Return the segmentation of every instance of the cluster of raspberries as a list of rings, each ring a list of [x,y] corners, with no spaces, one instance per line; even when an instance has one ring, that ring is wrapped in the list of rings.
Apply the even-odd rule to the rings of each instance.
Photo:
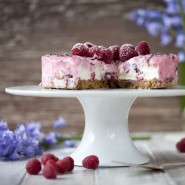
[[[41,158],[41,161],[35,158],[33,158],[29,159],[26,165],[26,170],[29,174],[34,175],[38,174],[41,170],[42,170],[42,175],[46,178],[49,179],[53,179],[57,178],[57,174],[63,174],[68,172],[72,172],[74,168],[74,159],[69,156],[62,159],[60,159],[54,155],[50,153],[46,153],[48,154],[44,154]],[[90,155],[83,159],[82,164],[82,166],[88,169],[92,169],[95,170],[98,166],[99,165],[99,161],[98,157],[94,155]],[[43,166],[43,170],[42,168],[42,164]]]
[[[112,63],[112,61],[118,61],[124,62],[136,56],[141,55],[145,55],[150,54],[150,48],[147,42],[145,41],[141,41],[135,46],[131,44],[123,44],[120,48],[118,45],[114,45],[107,48],[106,48],[103,46],[98,46],[93,44],[89,42],[83,43],[85,44],[79,43],[75,44],[72,48],[71,53],[72,55],[76,55],[84,57],[92,57],[103,61],[108,64]]]

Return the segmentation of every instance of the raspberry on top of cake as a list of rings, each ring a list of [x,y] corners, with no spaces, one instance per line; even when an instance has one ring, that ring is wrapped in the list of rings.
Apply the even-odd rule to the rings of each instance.
[[[150,47],[146,41],[141,41],[135,46],[131,44],[123,44],[120,48],[118,45],[114,45],[107,48],[103,46],[98,46],[89,42],[76,44],[72,47],[70,56],[66,54],[60,55],[53,54],[42,56],[42,80],[41,85],[46,88],[69,89],[99,89],[106,88],[104,89],[115,88],[141,88],[145,89],[158,88],[167,88],[177,84],[178,76],[177,72],[178,58],[175,54],[150,54]]]

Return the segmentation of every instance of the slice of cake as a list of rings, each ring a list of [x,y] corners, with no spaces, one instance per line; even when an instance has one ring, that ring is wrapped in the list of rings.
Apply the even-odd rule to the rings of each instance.
[[[114,79],[117,79],[117,69],[115,64],[114,63],[108,64],[100,60],[94,59],[95,58],[76,56],[77,55],[72,56],[62,55],[44,55],[46,56],[42,56],[42,86],[46,88],[69,89],[91,89],[108,88],[111,86],[113,89],[114,82],[113,84]]]
[[[130,44],[124,44],[120,47],[116,45],[106,48],[102,46],[98,46],[88,43],[83,44],[79,43],[72,48],[71,55],[59,55],[53,54],[42,56],[42,80],[41,85],[45,88],[68,89],[87,89],[130,88],[141,88],[145,89],[156,88],[167,88],[176,85],[178,77],[177,73],[178,57],[173,54],[150,54],[150,49],[148,45],[144,40],[138,43],[136,47]]]
[[[120,88],[141,88],[145,89],[158,88],[162,88],[171,87],[177,84],[178,77],[177,68],[178,62],[178,58],[176,55],[172,54],[150,54],[146,55],[141,55],[132,58],[123,63],[120,63],[118,67],[118,83]]]

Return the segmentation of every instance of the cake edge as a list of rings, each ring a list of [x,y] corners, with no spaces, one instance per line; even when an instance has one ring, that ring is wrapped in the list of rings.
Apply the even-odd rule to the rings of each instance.
[[[42,84],[40,85],[44,88],[49,89],[55,89],[72,90],[97,89],[117,89],[121,88],[126,89],[163,89],[170,88],[176,85],[173,80],[173,78],[167,78],[163,81],[160,81],[156,79],[154,79],[147,81],[143,81],[125,80],[112,80],[114,79],[102,81],[96,80],[79,80],[77,86],[74,88],[67,88],[55,87],[52,83],[48,86],[42,86]]]

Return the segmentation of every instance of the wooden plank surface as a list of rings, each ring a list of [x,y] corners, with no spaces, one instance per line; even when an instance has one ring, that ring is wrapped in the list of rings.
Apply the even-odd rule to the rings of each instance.
[[[22,183],[22,181],[26,174],[25,169],[25,167],[26,161],[18,161],[14,162],[0,162],[0,185],[18,185]]]
[[[85,184],[94,185],[98,185],[111,184],[117,185],[122,184],[127,185],[144,184],[151,185],[155,184],[160,185],[178,185],[185,184],[185,166],[173,168],[166,169],[165,172],[152,171],[134,167],[126,167],[104,168],[99,168],[95,170],[90,170],[80,167],[75,167],[73,173],[67,173],[63,175],[58,175],[57,179],[53,180],[48,180],[44,178],[41,174],[37,175],[29,175],[25,172],[25,168],[26,160],[25,161],[9,162],[0,162],[0,185],[38,185],[42,184],[49,185],[56,185],[61,184],[68,185],[77,184],[81,185]],[[153,133],[151,141],[135,141],[136,146],[146,155],[150,158],[150,164],[161,165],[161,164],[181,162],[185,162],[185,154],[180,153],[175,149],[175,144],[181,137],[185,136],[185,133]],[[68,155],[75,149],[57,149],[50,151],[59,157],[63,157]]]

